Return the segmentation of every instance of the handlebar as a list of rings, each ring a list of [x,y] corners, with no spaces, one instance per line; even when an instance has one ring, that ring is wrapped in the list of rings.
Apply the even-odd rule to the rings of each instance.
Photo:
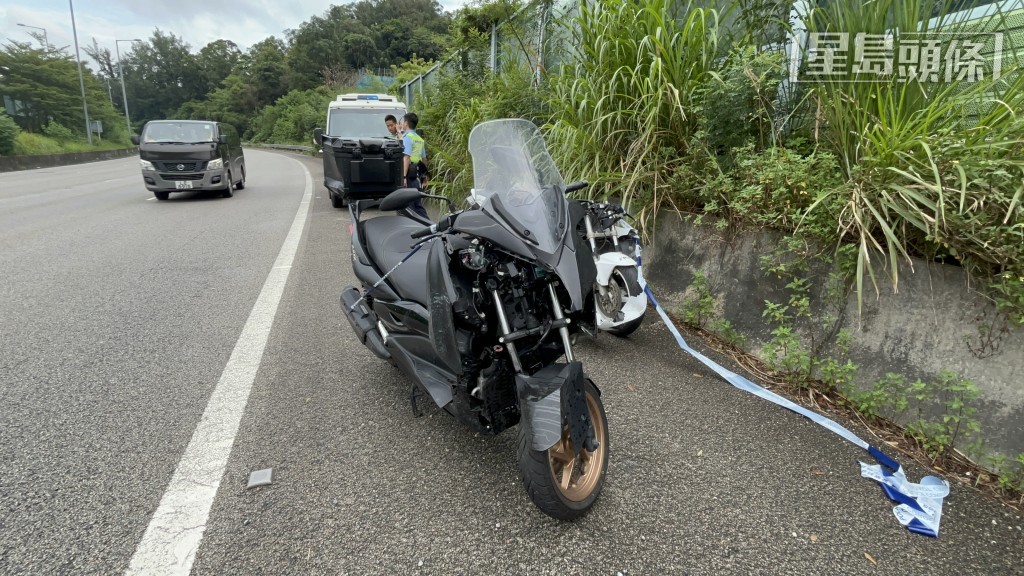
[[[435,224],[424,228],[412,234],[410,238],[417,239],[422,238],[430,235],[436,233],[437,224]]]
[[[589,182],[585,181],[579,181],[572,183],[568,184],[565,189],[565,193],[569,193],[581,190],[589,186]]]
[[[438,221],[438,223],[431,225],[411,234],[411,239],[420,239],[441,232],[445,232],[453,226],[457,214],[449,214]]]

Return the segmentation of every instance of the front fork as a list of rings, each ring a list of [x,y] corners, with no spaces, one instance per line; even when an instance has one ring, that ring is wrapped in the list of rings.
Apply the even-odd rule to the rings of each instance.
[[[577,454],[582,450],[595,450],[597,446],[594,425],[590,417],[586,401],[586,377],[581,363],[575,359],[568,329],[570,319],[565,317],[554,283],[548,283],[547,288],[554,318],[551,326],[557,328],[563,343],[567,363],[554,363],[543,368],[531,375],[524,372],[515,343],[518,339],[542,333],[543,328],[524,329],[512,332],[502,301],[497,290],[491,290],[498,317],[501,334],[499,339],[508,352],[516,372],[515,376],[522,422],[530,431],[532,449],[539,451],[546,451],[562,439],[563,433],[567,433]]]
[[[498,316],[500,331],[499,340],[505,347],[508,352],[515,370],[517,374],[524,371],[516,348],[515,341],[524,337],[540,333],[542,329],[536,328],[513,332],[507,318],[503,303],[497,289],[493,289],[491,293]],[[565,357],[568,362],[573,362],[575,359],[568,327],[572,320],[565,317],[554,283],[547,283],[547,289],[555,319],[551,326],[556,327],[563,343]]]

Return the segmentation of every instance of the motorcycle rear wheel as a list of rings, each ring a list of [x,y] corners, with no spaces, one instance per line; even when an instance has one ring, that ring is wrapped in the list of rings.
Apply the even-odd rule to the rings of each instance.
[[[609,459],[609,435],[605,411],[597,388],[588,380],[586,386],[586,399],[589,415],[594,425],[599,446],[592,452],[582,450],[576,455],[569,437],[568,428],[564,426],[561,440],[545,452],[533,450],[531,432],[526,421],[520,424],[518,432],[518,455],[520,474],[526,491],[532,502],[547,515],[560,520],[572,520],[585,514],[598,498],[603,487]]]

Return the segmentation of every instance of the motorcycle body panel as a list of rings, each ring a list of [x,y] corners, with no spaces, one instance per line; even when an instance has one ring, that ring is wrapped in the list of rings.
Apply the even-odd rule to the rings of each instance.
[[[631,293],[625,296],[618,314],[614,317],[610,317],[603,313],[600,307],[596,307],[596,322],[598,330],[608,330],[632,321],[645,313],[647,305],[646,297],[643,291],[644,286],[642,277],[638,273],[639,288],[635,294]],[[619,269],[637,269],[636,261],[620,252],[605,252],[596,257],[597,274],[596,281],[601,285],[607,288],[613,280],[612,275]]]
[[[457,298],[448,268],[448,257],[443,241],[433,241],[430,250],[427,263],[427,279],[429,291],[429,320],[428,329],[430,338],[439,358],[447,369],[458,376],[463,372],[456,337],[454,322],[453,305]]]
[[[584,446],[586,438],[593,434],[592,423],[588,422],[586,407],[583,398],[586,381],[581,362],[571,362],[567,364],[557,363],[549,365],[532,375],[516,375],[516,382],[523,418],[531,432],[532,449],[539,451],[548,450],[562,438],[563,422],[568,422],[573,445],[577,447]]]

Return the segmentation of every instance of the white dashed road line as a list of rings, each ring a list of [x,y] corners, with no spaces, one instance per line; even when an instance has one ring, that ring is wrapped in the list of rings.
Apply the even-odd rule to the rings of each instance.
[[[305,190],[297,212],[285,240],[203,414],[164,494],[131,560],[127,574],[164,575],[189,575],[204,533],[210,510],[222,479],[247,401],[258,370],[273,322],[308,215],[312,193],[312,178],[306,167],[296,160],[305,173]]]

